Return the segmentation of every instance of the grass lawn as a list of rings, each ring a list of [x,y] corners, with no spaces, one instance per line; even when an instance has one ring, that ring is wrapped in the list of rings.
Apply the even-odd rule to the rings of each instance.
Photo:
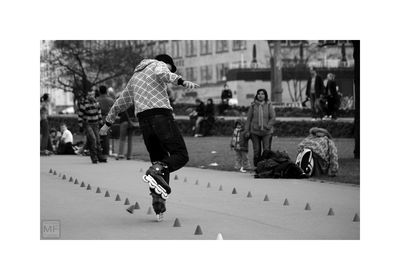
[[[201,138],[185,137],[185,141],[189,152],[189,161],[187,166],[194,167],[233,171],[235,154],[229,147],[230,137],[205,137]],[[354,140],[338,138],[334,140],[338,149],[339,161],[339,174],[335,177],[325,177],[313,178],[309,180],[320,180],[347,183],[356,185],[360,185],[360,161],[353,158]],[[286,150],[293,161],[297,154],[297,145],[303,138],[282,138],[274,137],[272,143],[272,150]],[[133,151],[133,159],[149,160],[148,154],[141,136],[135,136],[133,139],[132,153]],[[253,157],[251,140],[249,143],[249,158],[251,163]],[[114,152],[118,151],[118,140],[114,140]],[[212,163],[217,163],[219,166],[211,166]]]

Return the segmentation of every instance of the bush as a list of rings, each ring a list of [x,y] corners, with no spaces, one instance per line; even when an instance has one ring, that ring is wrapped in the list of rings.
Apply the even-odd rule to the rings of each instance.
[[[288,107],[275,107],[276,117],[311,117],[312,113],[310,108]],[[197,108],[195,104],[183,103],[178,103],[173,105],[174,109],[174,113],[177,115],[188,115],[188,109],[193,109]],[[225,112],[225,116],[235,116],[246,115],[249,108],[249,106],[232,106],[227,110]],[[354,117],[354,110],[339,110],[337,115],[340,117]],[[217,104],[215,104],[216,114],[218,111]]]
[[[307,136],[311,127],[319,127],[327,129],[334,138],[352,138],[353,134],[354,124],[349,122],[331,121],[319,121],[315,122],[305,121],[276,121],[274,128],[274,135],[281,137],[303,137]],[[49,116],[49,128],[55,127],[59,131],[59,126],[62,122],[66,123],[70,131],[74,134],[79,133],[78,119],[76,115],[56,115],[54,116]],[[232,134],[235,120],[216,119],[215,124],[212,130],[212,135],[219,136],[231,136]],[[183,135],[188,136],[192,135],[192,130],[191,123],[189,119],[176,120],[178,126]],[[119,137],[119,124],[115,123],[111,129],[111,137],[115,139]],[[134,129],[134,135],[141,135],[140,129]]]

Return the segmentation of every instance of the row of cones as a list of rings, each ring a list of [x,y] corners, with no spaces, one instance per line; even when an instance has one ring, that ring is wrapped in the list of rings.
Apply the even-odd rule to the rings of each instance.
[[[88,190],[92,190],[91,185],[89,184],[86,186],[84,182],[82,181],[80,186],[81,188],[85,188]],[[69,182],[74,182],[74,184],[79,184],[79,182],[76,178],[75,181],[74,181],[72,177],[70,177]],[[129,199],[127,198],[126,197],[124,204],[125,205],[130,205]],[[135,209],[141,209],[137,201],[135,205],[134,204]],[[52,174],[57,175],[57,172],[54,170],[50,169],[49,173],[54,173]],[[106,190],[105,195],[105,197],[110,197],[110,194],[108,190]],[[116,201],[121,201],[119,194],[117,194],[115,200]],[[101,193],[101,189],[98,187],[97,186],[96,193]],[[62,177],[63,181],[64,180],[66,179],[66,175],[64,174]],[[59,177],[61,177],[61,173],[60,172]]]
[[[132,210],[132,214],[134,209],[140,209],[140,207],[136,201],[136,204],[127,209],[129,213],[131,209]],[[353,219],[353,222],[359,222],[360,218],[358,214],[356,213]],[[311,205],[307,202],[305,207],[304,210],[309,211],[311,210]],[[334,216],[335,214],[332,208],[330,208],[327,215],[330,216]],[[75,182],[71,176],[68,182],[72,182],[74,181],[74,184],[79,184],[78,180],[76,179],[75,178]],[[287,198],[285,198],[283,205],[285,206],[289,206],[289,202]],[[51,170],[48,171],[54,175],[58,175],[57,174],[56,170],[49,169]],[[252,198],[252,195],[250,191],[249,191],[246,197],[248,198]],[[130,205],[128,198],[126,198],[124,205]],[[232,194],[237,194],[237,189],[233,187]],[[120,201],[121,199],[118,193],[115,200],[116,201]],[[264,201],[269,201],[269,198],[267,194],[266,194],[264,198]],[[106,190],[105,197],[110,197],[110,193]],[[83,181],[81,183],[80,187],[86,187]],[[149,207],[148,214],[152,214],[151,207]],[[86,190],[91,190],[91,187],[89,183]],[[101,193],[100,188],[97,188],[96,193]],[[222,185],[220,185],[219,190],[220,191],[224,190],[223,189]],[[211,187],[211,183],[207,183],[207,188]],[[62,179],[66,180],[66,175],[64,174],[62,178]],[[178,177],[176,174],[174,178],[174,179],[178,181]],[[196,180],[195,184],[197,185],[199,184],[198,180]],[[187,178],[185,177],[184,181],[187,182]],[[143,172],[142,168],[139,172]],[[60,172],[59,177],[61,177],[61,173]]]

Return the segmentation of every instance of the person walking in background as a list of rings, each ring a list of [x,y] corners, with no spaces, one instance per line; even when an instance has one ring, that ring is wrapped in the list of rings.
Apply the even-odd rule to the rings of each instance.
[[[210,131],[211,131],[215,121],[215,108],[212,97],[211,99],[210,97],[208,100],[207,98],[207,103],[205,107],[205,118],[204,135],[210,135]]]
[[[335,80],[335,76],[332,72],[327,75],[327,82],[325,94],[327,101],[327,105],[326,116],[323,118],[327,120],[331,119],[336,120],[337,118],[337,112],[340,106],[340,96],[338,93],[337,88],[338,88],[337,84]]]
[[[225,84],[223,89],[221,93],[221,102],[219,106],[219,114],[222,115],[226,112],[225,111],[229,108],[229,101],[232,97],[232,92],[229,88],[227,84]]]
[[[244,122],[241,120],[237,120],[235,123],[235,127],[233,133],[230,146],[235,152],[235,164],[234,168],[244,173],[251,168],[250,165],[248,157],[248,142],[249,138],[245,136],[245,129]]]
[[[40,154],[43,155],[48,155],[52,154],[52,147],[50,139],[50,133],[49,129],[48,118],[50,108],[50,104],[49,93],[44,93],[40,100],[40,132],[41,136],[40,147]]]
[[[60,138],[57,150],[57,154],[62,154],[66,155],[69,154],[74,155],[75,153],[75,151],[73,147],[73,137],[72,133],[68,130],[67,125],[64,123],[63,122],[60,126],[61,134],[61,138]]]
[[[135,115],[134,106],[131,106],[125,111],[119,114],[120,120],[120,133],[119,146],[119,150],[118,154],[116,158],[117,160],[125,158],[124,157],[124,153],[126,144],[127,142],[127,150],[126,159],[129,160],[131,159],[132,147],[132,137],[134,126],[133,119],[135,119]]]
[[[99,162],[107,162],[107,158],[103,155],[102,150],[100,143],[99,126],[103,124],[102,116],[100,107],[99,103],[95,100],[95,93],[93,89],[92,91],[83,96],[79,101],[78,123],[80,128],[80,132],[85,132],[88,146],[90,153],[91,161],[95,164]]]
[[[249,136],[252,141],[254,154],[253,161],[254,167],[256,168],[259,161],[263,152],[267,150],[271,150],[272,139],[273,131],[273,126],[275,122],[275,111],[271,103],[268,99],[268,95],[266,89],[259,89],[256,94],[253,102],[252,102],[248,111],[246,124],[245,127],[245,134],[247,138]]]
[[[107,87],[103,85],[99,87],[99,97],[97,98],[97,102],[99,103],[101,111],[103,123],[105,122],[105,117],[106,117],[114,102],[114,99],[107,95]],[[110,135],[108,134],[106,135],[101,135],[100,138],[101,142],[102,152],[106,159],[110,152]]]
[[[200,133],[201,123],[205,117],[205,106],[203,102],[199,99],[197,98],[195,102],[196,102],[197,107],[196,108],[196,118],[195,129],[195,133],[194,137],[199,137],[204,136]]]
[[[322,77],[318,75],[314,67],[310,67],[310,76],[307,82],[306,95],[306,97],[310,100],[312,113],[312,120],[316,122],[317,118],[321,118],[322,119],[323,110],[321,104],[321,98],[324,94],[324,85]]]

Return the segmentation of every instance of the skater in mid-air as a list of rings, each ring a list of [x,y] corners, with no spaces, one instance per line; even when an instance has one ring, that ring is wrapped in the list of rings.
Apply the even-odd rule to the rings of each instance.
[[[170,83],[192,89],[199,87],[198,85],[190,81],[186,81],[179,75],[175,74],[176,70],[173,60],[169,55],[161,54],[152,59],[143,59],[135,69],[132,77],[123,91],[110,110],[106,118],[106,122],[100,130],[100,135],[105,135],[119,113],[124,111],[134,104],[135,110],[143,137],[145,145],[149,153],[152,164],[142,179],[149,184],[150,192],[153,199],[152,204],[158,219],[161,220],[164,212],[166,211],[165,202],[171,192],[169,184],[170,173],[179,169],[185,165],[189,160],[186,146],[183,138],[174,120],[167,90],[167,84]]]

